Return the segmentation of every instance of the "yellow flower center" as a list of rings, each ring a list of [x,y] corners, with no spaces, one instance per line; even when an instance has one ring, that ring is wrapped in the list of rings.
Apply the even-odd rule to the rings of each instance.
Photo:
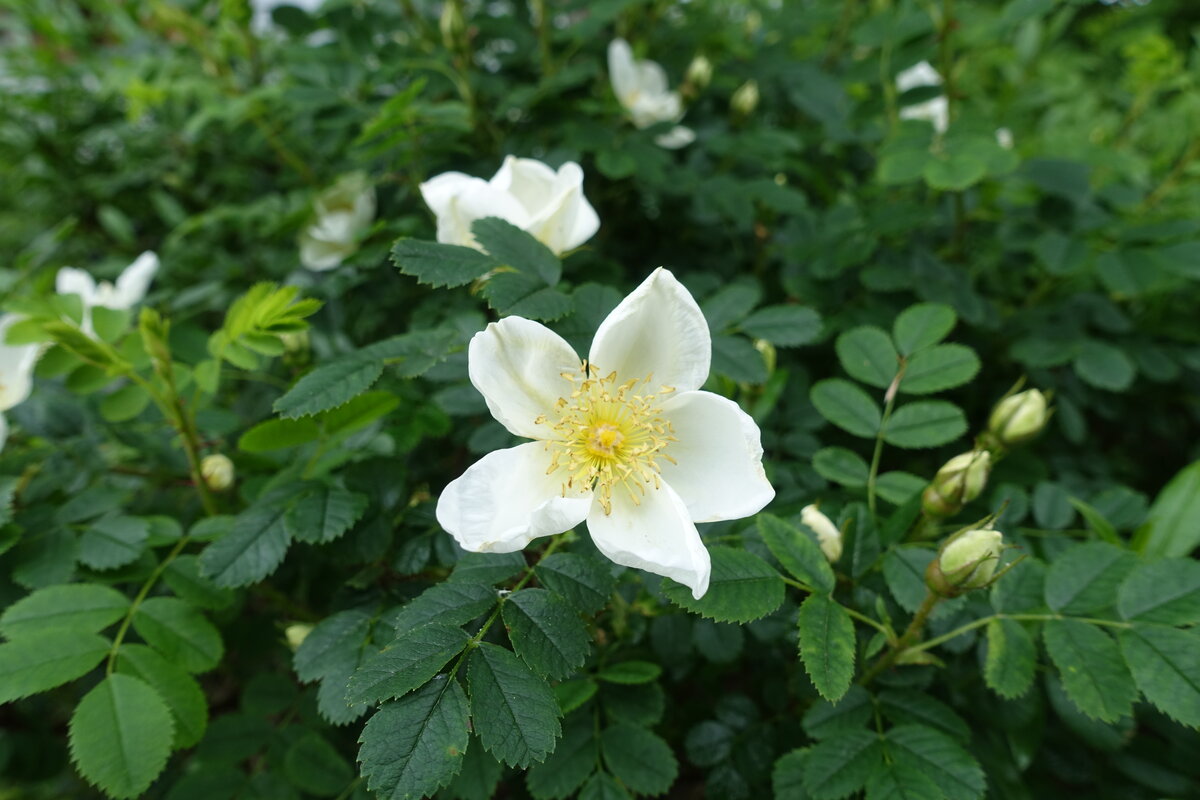
[[[661,417],[661,396],[675,391],[672,387],[661,386],[656,394],[647,392],[650,377],[618,384],[615,371],[602,378],[594,365],[584,364],[578,373],[563,373],[563,378],[571,383],[571,391],[556,402],[557,421],[540,415],[535,422],[551,428],[544,442],[552,457],[547,473],[563,472],[562,492],[593,490],[606,514],[611,514],[613,489],[620,486],[639,505],[648,485],[656,489],[661,486],[659,458],[676,463],[664,450],[675,439],[670,424]]]

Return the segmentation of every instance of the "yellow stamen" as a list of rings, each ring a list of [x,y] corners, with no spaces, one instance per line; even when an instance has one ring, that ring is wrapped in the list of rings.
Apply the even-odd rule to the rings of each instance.
[[[664,386],[656,394],[642,393],[649,387],[651,375],[640,381],[635,379],[618,385],[616,371],[601,378],[597,367],[585,363],[578,373],[562,373],[572,386],[554,405],[560,419],[553,421],[541,415],[534,422],[549,427],[545,440],[546,450],[552,454],[547,475],[563,470],[563,496],[569,490],[592,489],[606,514],[611,514],[613,487],[622,485],[634,504],[640,504],[648,485],[661,488],[659,456],[673,464],[675,460],[662,451],[675,440],[670,423],[661,417],[661,395],[673,392],[674,387]]]

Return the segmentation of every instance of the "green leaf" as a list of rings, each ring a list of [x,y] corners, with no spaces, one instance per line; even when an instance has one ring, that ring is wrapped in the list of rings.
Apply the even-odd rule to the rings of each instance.
[[[313,730],[294,740],[284,756],[283,768],[288,781],[305,792],[320,797],[334,797],[343,791],[355,778],[354,770],[328,740]]]
[[[163,580],[176,595],[190,604],[202,608],[215,610],[227,607],[233,601],[234,593],[230,589],[218,587],[209,579],[201,574],[199,558],[193,555],[184,555],[176,558],[167,566],[163,573]]]
[[[467,699],[457,681],[437,679],[416,692],[384,705],[366,724],[359,739],[360,747],[358,759],[369,789],[391,800],[424,797],[449,782],[460,769],[469,740]]]
[[[1073,366],[1076,373],[1083,381],[1097,388],[1115,392],[1125,391],[1131,385],[1136,375],[1136,367],[1132,360],[1119,348],[1099,340],[1087,340],[1082,343],[1079,353],[1073,359]]]
[[[493,585],[509,579],[526,568],[524,555],[520,551],[509,553],[465,553],[455,565],[454,569],[447,580],[451,582],[488,584]]]
[[[592,776],[579,792],[578,800],[631,800],[632,796],[612,777],[605,773],[599,772]]]
[[[626,685],[634,685],[648,683],[655,680],[661,675],[662,669],[659,665],[651,662],[632,660],[628,660],[609,665],[596,674],[597,679],[611,683]]]
[[[901,354],[908,356],[918,351],[936,344],[946,337],[954,327],[957,321],[957,316],[954,310],[949,306],[937,303],[921,303],[909,307],[898,315],[893,325],[893,336],[896,346]]]
[[[503,772],[503,766],[484,750],[476,737],[468,747],[461,771],[444,791],[447,800],[489,800],[496,794],[497,786]]]
[[[1183,724],[1195,728],[1200,727],[1200,636],[1195,629],[1181,630],[1162,626],[1138,624],[1119,632],[1118,637],[1122,654],[1132,673],[1138,687],[1149,701],[1164,713]]]
[[[1111,607],[1116,599],[1117,589],[1136,564],[1136,557],[1129,551],[1120,549],[1104,542],[1090,542],[1074,547],[1056,559],[1050,566],[1045,582],[1045,600],[1050,609],[1069,614],[1085,614]]]
[[[762,298],[762,289],[756,280],[743,278],[720,287],[701,303],[701,309],[712,333],[718,334],[727,330],[750,313]]]
[[[801,604],[798,619],[799,651],[806,670],[818,692],[827,699],[835,702],[847,692],[854,674],[855,652],[854,624],[844,608],[830,597],[813,593]]]
[[[920,725],[902,725],[889,730],[886,735],[886,747],[893,757],[895,763],[905,763],[915,768],[933,780],[948,800],[976,800],[984,795],[986,784],[983,772],[974,758],[949,736],[935,729]]]
[[[779,347],[794,347],[812,343],[820,337],[823,325],[821,315],[812,308],[790,305],[777,305],[761,308],[742,321],[739,326],[742,331],[753,337],[764,339]]]
[[[935,447],[952,441],[963,435],[968,428],[965,416],[959,407],[949,402],[938,400],[923,400],[907,404],[897,409],[888,422],[884,437],[888,443],[898,447],[915,449]]]
[[[903,505],[922,491],[928,484],[928,479],[905,472],[899,471],[889,471],[879,475],[876,482],[876,491],[879,497],[885,501],[897,505]]]
[[[984,674],[987,685],[1004,698],[1013,699],[1024,695],[1032,685],[1036,664],[1036,648],[1033,640],[1022,624],[1012,619],[993,619],[987,626],[987,651]]]
[[[926,162],[921,173],[930,188],[942,191],[963,191],[983,179],[987,173],[987,163],[963,152],[947,155],[941,155]]]
[[[537,275],[546,285],[555,286],[560,281],[562,268],[560,260],[552,251],[530,234],[505,220],[497,217],[486,217],[472,222],[471,232],[482,247],[498,262],[524,272]]]
[[[981,362],[973,350],[963,344],[939,344],[911,355],[900,386],[900,391],[912,394],[928,394],[943,391],[969,382],[980,370]]]
[[[866,785],[866,800],[942,800],[945,796],[934,780],[918,767],[907,761],[884,762],[881,768],[871,773]]]
[[[833,571],[816,542],[800,529],[771,514],[760,513],[756,520],[758,530],[764,542],[786,570],[799,580],[819,592],[831,593],[837,583]]]
[[[570,676],[583,664],[590,650],[590,638],[576,611],[561,598],[547,590],[526,588],[509,595],[502,607],[502,616],[515,652],[540,675],[553,680],[560,680]]]
[[[79,561],[96,570],[109,570],[135,561],[144,551],[149,534],[149,525],[145,520],[132,517],[117,516],[100,519],[89,525],[79,540]]]
[[[194,746],[203,738],[208,722],[208,707],[206,697],[196,680],[181,668],[165,659],[150,647],[136,644],[122,644],[116,660],[117,672],[139,678],[156,691],[167,704],[174,722],[174,737],[172,749],[179,749]]]
[[[894,598],[906,611],[915,612],[924,600],[928,592],[924,579],[925,570],[935,555],[934,551],[920,545],[909,545],[894,548],[886,553],[883,562],[883,570],[886,583]]]
[[[1117,596],[1117,609],[1123,619],[1170,625],[1192,625],[1200,623],[1200,561],[1179,559],[1140,563],[1134,568],[1120,585]],[[3,630],[3,618],[0,618],[0,630]]]
[[[763,356],[748,339],[741,336],[717,335],[712,337],[712,370],[741,383],[762,384],[767,380],[768,374]]]
[[[353,670],[370,629],[372,615],[361,609],[353,609],[333,614],[316,625],[297,649],[293,659],[293,666],[300,680],[307,683],[318,680],[335,673]]]
[[[69,724],[69,740],[72,759],[85,779],[115,798],[133,798],[142,794],[165,768],[174,737],[172,716],[167,705],[155,690],[138,678],[124,674],[111,674],[89,692],[74,711]]]
[[[534,762],[543,761],[553,751],[560,732],[558,705],[548,684],[533,674],[511,651],[484,641],[472,652],[468,663],[473,727],[484,747],[498,759],[514,767],[523,768]]]
[[[583,678],[565,681],[557,684],[553,687],[556,699],[563,714],[569,714],[592,698],[598,692],[599,686],[595,681],[589,678]]]
[[[273,410],[285,419],[295,419],[325,412],[340,406],[369,389],[383,373],[383,364],[380,359],[359,354],[350,354],[330,363],[319,366],[304,376],[273,404]]]
[[[851,377],[878,388],[888,388],[899,369],[899,358],[890,336],[882,329],[872,326],[862,326],[844,332],[836,339],[835,349],[841,365]]]
[[[489,306],[503,315],[514,315],[547,321],[560,318],[570,313],[574,306],[570,296],[555,288],[547,287],[539,277],[528,273],[502,271],[491,275],[483,285],[482,293],[488,301]]]
[[[368,496],[339,487],[323,484],[314,484],[292,501],[284,517],[284,524],[292,539],[315,544],[323,544],[336,540],[352,527],[364,513],[368,505]]]
[[[352,677],[346,690],[346,700],[349,704],[372,703],[400,697],[430,681],[452,659],[467,647],[470,637],[460,628],[448,625],[430,624],[408,632],[395,638],[389,645],[365,660]]]
[[[803,766],[803,783],[813,800],[839,800],[861,789],[869,776],[882,763],[883,753],[880,738],[876,733],[864,730],[844,731],[817,744],[807,751]]]
[[[275,419],[267,420],[254,426],[243,434],[238,441],[238,447],[241,451],[251,453],[260,453],[295,447],[317,440],[320,436],[320,428],[313,419]]]
[[[602,563],[594,558],[572,553],[555,553],[539,562],[535,568],[535,574],[544,585],[565,599],[580,612],[589,614],[597,611],[606,605],[617,582],[607,567],[607,562]]]
[[[1018,563],[993,585],[990,594],[991,605],[997,612],[1014,613],[1035,611],[1044,608],[1046,565],[1035,558],[1026,558]]]
[[[726,724],[713,720],[706,720],[692,727],[688,732],[685,743],[688,760],[697,766],[706,767],[714,766],[728,758],[736,739],[736,732]]]
[[[0,644],[0,704],[6,703],[48,690],[86,674],[108,654],[110,642],[99,635],[70,630],[48,630],[36,632],[28,632],[12,642]]]
[[[812,739],[823,739],[844,731],[862,729],[875,713],[875,708],[870,693],[861,686],[853,685],[835,704],[821,698],[813,703],[803,717],[802,724],[804,730]]]
[[[869,468],[865,460],[855,452],[841,447],[825,447],[813,454],[812,467],[824,478],[849,488],[865,488],[869,475]]]
[[[142,602],[133,617],[133,627],[142,638],[166,658],[189,672],[199,673],[213,668],[218,664],[223,653],[223,645],[219,632],[200,612],[181,600],[170,597],[153,597]]]
[[[526,784],[535,800],[563,800],[573,795],[595,769],[599,761],[598,741],[595,737],[593,715],[589,713],[576,713],[568,716],[563,723],[563,735],[553,753],[543,763],[532,766],[527,773]]]
[[[821,415],[837,426],[856,436],[871,439],[877,435],[882,419],[882,413],[878,405],[863,389],[846,380],[834,378],[820,381],[813,386],[810,393],[810,399]]]
[[[779,575],[768,563],[748,552],[718,546],[709,548],[711,563],[711,576],[707,593],[699,600],[694,599],[690,589],[669,579],[663,581],[663,592],[671,602],[685,609],[719,622],[750,622],[773,612],[784,600],[784,585]]]
[[[140,415],[147,407],[152,399],[147,391],[139,385],[131,384],[123,387],[104,397],[100,403],[100,414],[106,421],[115,423],[127,421]]]
[[[443,287],[447,288],[465,285],[479,278],[499,265],[494,258],[473,248],[458,245],[442,244],[413,239],[401,238],[395,242],[391,254],[393,262],[403,274],[415,277],[419,282],[436,288]]]
[[[323,414],[321,422],[327,437],[343,436],[365,427],[394,410],[400,404],[400,398],[391,392],[383,391],[371,391],[355,397],[343,405]]]
[[[1200,543],[1200,460],[1181,469],[1162,490],[1151,505],[1144,524],[1137,532],[1134,542],[1136,549],[1144,555],[1175,557],[1189,555]]]
[[[93,584],[66,584],[39,589],[9,606],[0,617],[0,632],[10,640],[47,631],[70,631],[82,633],[93,633],[102,630],[123,617],[129,606],[129,600],[125,595],[110,587]]]
[[[1110,544],[1120,547],[1124,547],[1124,542],[1113,525],[1096,509],[1087,503],[1075,497],[1069,497],[1069,502],[1084,518],[1090,530],[1102,539]]]
[[[772,773],[772,787],[775,800],[809,800],[809,795],[804,787],[803,777],[808,754],[807,750],[796,749],[786,754],[776,761]]]
[[[1071,619],[1046,621],[1042,631],[1048,653],[1059,670],[1064,688],[1072,702],[1087,716],[1111,723],[1132,713],[1132,704],[1137,696],[1137,690],[1114,641],[1097,626]]]
[[[638,794],[658,795],[668,791],[678,775],[678,764],[670,746],[660,737],[643,727],[624,722],[607,728],[601,736],[601,749],[605,764],[613,775],[627,788]]]
[[[924,691],[905,689],[889,689],[879,693],[878,698],[879,708],[888,719],[897,725],[910,723],[924,725],[942,731],[955,740],[967,741],[970,737],[971,731],[966,722],[949,706],[936,699]]]
[[[290,507],[291,494],[279,493],[262,499],[238,515],[228,533],[209,545],[200,555],[200,564],[203,572],[221,587],[238,587],[257,582],[273,572],[283,560],[291,542],[290,532],[286,524],[286,516]]]
[[[497,591],[489,585],[476,583],[460,583],[444,582],[436,585],[427,590],[394,613],[390,623],[397,634],[403,634],[424,625],[435,623],[450,625],[462,625],[480,616],[491,609],[498,600]]]

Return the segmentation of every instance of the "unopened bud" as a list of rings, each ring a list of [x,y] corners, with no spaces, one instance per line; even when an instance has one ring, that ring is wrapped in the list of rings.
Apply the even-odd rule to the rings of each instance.
[[[466,23],[458,0],[448,0],[443,5],[443,9],[439,21],[439,27],[444,46],[449,50],[456,50],[459,42],[466,29]]]
[[[731,109],[736,113],[742,116],[748,116],[753,113],[759,103],[760,95],[757,82],[751,79],[738,88],[734,93],[730,102]]]
[[[233,483],[235,471],[233,462],[226,456],[222,454],[211,454],[202,459],[200,467],[201,474],[206,485],[214,491],[222,491],[230,487]]]
[[[989,419],[988,431],[1003,447],[1010,447],[1025,441],[1037,435],[1044,427],[1049,417],[1046,396],[1037,389],[1031,389],[1002,399],[995,407]]]
[[[944,597],[954,597],[967,591],[987,586],[994,576],[1003,547],[1003,536],[1001,532],[990,529],[977,529],[963,532],[950,539],[942,548],[938,557],[933,560],[926,571],[926,583],[931,590]]]
[[[986,484],[991,466],[991,456],[987,450],[975,450],[955,456],[943,465],[922,495],[922,507],[927,514],[937,517],[951,516],[961,510],[964,505],[979,496]]]
[[[816,504],[809,504],[801,510],[801,522],[817,535],[819,545],[824,555],[831,563],[838,561],[842,553],[842,537],[841,532],[828,516],[820,512]]]
[[[696,55],[688,66],[686,73],[686,81],[697,89],[702,89],[708,86],[711,81],[713,74],[713,67],[711,61],[706,57],[702,55]]]
[[[314,625],[303,623],[296,623],[286,627],[284,633],[288,646],[294,651],[298,649],[313,629]]]

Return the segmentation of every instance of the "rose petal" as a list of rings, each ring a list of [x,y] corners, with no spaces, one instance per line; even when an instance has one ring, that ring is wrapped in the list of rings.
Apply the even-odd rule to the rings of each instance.
[[[662,478],[671,485],[683,500],[692,519],[697,522],[708,522],[746,517],[758,513],[775,495],[763,469],[760,430],[751,417],[732,401],[709,392],[695,391],[676,395],[663,404],[663,416],[670,422],[677,441],[670,444],[665,451],[676,463],[660,460]]]
[[[521,549],[534,538],[565,532],[585,519],[593,502],[590,491],[563,498],[562,475],[552,476],[545,474],[550,458],[543,443],[533,442],[489,453],[446,487],[439,499],[436,514],[439,523],[464,549],[474,552],[510,552]]]
[[[534,422],[540,415],[548,417],[551,423],[557,419],[555,401],[571,392],[572,386],[562,373],[579,374],[581,361],[568,343],[543,325],[520,317],[508,317],[490,325],[471,339],[468,352],[468,368],[471,381],[484,397],[494,418],[515,435],[542,439],[555,438],[549,425]]]
[[[630,45],[623,39],[618,38],[610,42],[607,53],[609,74],[614,93],[622,105],[627,107],[631,105],[639,89],[638,74]]]
[[[9,344],[5,343],[9,328],[22,318],[14,314],[6,314],[0,317],[0,411],[6,410],[15,406],[27,399],[32,390],[32,373],[41,349],[40,344]]]
[[[56,293],[61,294],[72,294],[79,295],[86,306],[96,291],[96,283],[89,273],[79,269],[66,267],[59,270],[56,276]]]
[[[147,251],[143,253],[121,273],[116,282],[116,295],[107,307],[118,309],[128,309],[140,302],[144,298],[153,279],[159,267],[159,259],[154,252]]]
[[[689,127],[678,125],[666,133],[660,135],[655,138],[655,143],[666,149],[679,149],[692,143],[696,137],[695,133]]]
[[[599,217],[582,192],[583,171],[575,162],[567,162],[560,167],[549,190],[550,194],[549,202],[531,218],[528,231],[557,254],[573,249],[584,243],[594,235],[599,226]]]
[[[597,501],[587,517],[588,529],[596,546],[603,554],[616,563],[668,577],[691,588],[694,597],[698,599],[707,591],[711,569],[710,557],[681,498],[668,484],[663,483],[659,489],[648,487],[637,503],[620,487],[615,487],[609,515]]]
[[[510,155],[505,158],[500,169],[488,183],[494,188],[515,197],[520,203],[531,219],[536,217],[548,207],[557,206],[561,192],[556,185],[558,175],[555,171],[545,164],[534,159],[520,158]]]
[[[699,388],[708,376],[711,356],[711,341],[707,323],[699,307],[685,287],[667,270],[659,268],[617,306],[600,325],[591,348],[589,359],[604,375],[615,370],[622,381],[652,376],[652,386],[669,385],[680,391],[691,391]]]
[[[432,212],[439,218],[448,212],[451,201],[469,185],[474,182],[483,182],[482,179],[470,176],[460,172],[445,172],[419,185],[419,189],[425,202]]]

